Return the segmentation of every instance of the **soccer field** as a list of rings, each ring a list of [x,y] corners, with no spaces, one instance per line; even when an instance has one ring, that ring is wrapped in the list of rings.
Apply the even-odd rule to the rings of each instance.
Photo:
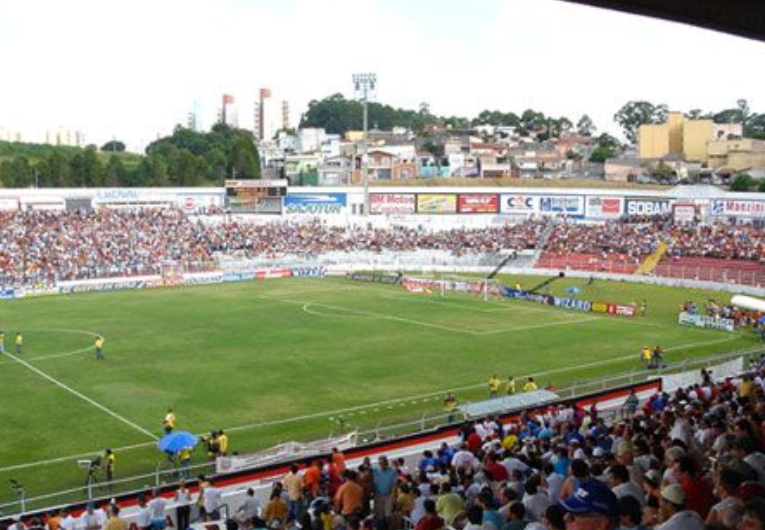
[[[552,285],[553,294],[575,285],[582,287],[581,298],[621,303],[648,300],[648,316],[629,318],[582,313],[520,301],[483,300],[468,296],[411,295],[398,286],[359,283],[344,279],[291,279],[185,288],[95,293],[0,302],[0,323],[10,352],[15,331],[25,335],[22,355],[0,357],[0,421],[4,435],[0,450],[0,483],[5,487],[11,477],[23,481],[29,497],[59,488],[82,485],[85,476],[75,465],[76,458],[114,448],[118,454],[117,477],[151,470],[163,460],[154,443],[162,433],[161,419],[169,406],[176,412],[178,429],[201,433],[226,428],[230,437],[230,451],[248,452],[289,440],[309,441],[347,430],[439,411],[445,389],[465,388],[457,394],[461,402],[487,399],[486,381],[491,373],[520,378],[533,373],[542,386],[549,382],[558,387],[574,380],[638,368],[638,351],[646,344],[665,347],[669,361],[753,345],[753,336],[677,326],[676,309],[685,300],[727,302],[730,295],[620,283],[561,280]],[[96,334],[105,336],[105,361],[96,361],[92,345]],[[531,286],[540,278],[504,278]],[[10,491],[0,489],[0,505],[13,499]],[[205,459],[200,446],[194,460]]]

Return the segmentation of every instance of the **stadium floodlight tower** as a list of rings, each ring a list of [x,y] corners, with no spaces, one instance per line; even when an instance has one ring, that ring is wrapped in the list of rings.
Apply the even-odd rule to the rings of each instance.
[[[376,97],[377,81],[377,77],[375,73],[356,73],[351,76],[354,84],[354,94],[355,98],[361,100],[363,107],[362,165],[362,180],[364,191],[364,216],[369,215],[369,211],[370,205],[369,201],[367,147],[368,121],[368,101]]]

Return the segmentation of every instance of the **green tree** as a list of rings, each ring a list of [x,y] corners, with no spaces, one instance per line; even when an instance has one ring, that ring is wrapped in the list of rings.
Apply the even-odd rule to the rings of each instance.
[[[633,145],[637,143],[639,127],[645,124],[656,124],[665,122],[668,114],[668,107],[664,104],[655,105],[646,101],[630,101],[623,106],[614,116],[614,121],[621,126],[628,142]]]
[[[133,172],[128,174],[126,185],[136,187],[149,187],[147,186],[158,187],[167,186],[169,183],[167,163],[164,157],[156,153],[151,153],[142,159],[137,168]]]
[[[758,185],[757,187],[757,191],[762,193],[765,192],[765,180],[761,180]]]
[[[82,167],[83,176],[82,177],[82,184],[87,187],[100,187],[105,185],[105,169],[95,148],[87,148],[84,152],[83,156]]]
[[[127,180],[126,178],[127,172],[120,158],[114,154],[112,154],[109,159],[105,171],[105,180],[106,186],[113,187],[121,187],[125,185]]]
[[[578,134],[589,137],[595,133],[597,129],[594,124],[591,118],[585,113],[577,122],[576,127]]]
[[[602,133],[597,139],[597,146],[590,155],[589,161],[596,163],[603,163],[608,159],[616,156],[620,148],[618,140],[607,133]]]
[[[47,159],[47,169],[49,173],[48,181],[50,186],[57,187],[66,187],[71,186],[71,172],[68,158],[62,151],[56,150],[49,155]]]
[[[126,148],[125,144],[122,141],[113,140],[104,144],[101,148],[101,152],[112,152],[110,153],[124,152]]]
[[[564,117],[556,118],[549,118],[547,121],[547,127],[548,133],[550,137],[558,138],[564,133],[568,132],[572,130],[574,126],[572,122],[568,118]]]
[[[748,173],[742,173],[735,176],[732,180],[730,184],[730,190],[744,192],[749,191],[755,186],[755,181]]]
[[[18,188],[27,187],[33,184],[34,180],[34,170],[30,163],[28,158],[24,156],[18,156],[11,159],[4,160],[0,166],[0,178],[5,188]]]
[[[186,149],[177,149],[169,159],[168,171],[170,183],[176,186],[194,186],[199,184],[206,170],[206,164],[202,158],[195,155]]]
[[[700,109],[693,109],[685,113],[685,117],[690,120],[694,120],[707,119],[711,118],[711,114],[705,112]]]

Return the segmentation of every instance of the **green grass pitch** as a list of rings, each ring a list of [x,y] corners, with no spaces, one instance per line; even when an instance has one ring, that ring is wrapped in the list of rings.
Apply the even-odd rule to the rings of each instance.
[[[10,489],[3,489],[11,477],[23,481],[30,496],[57,489],[82,485],[84,474],[75,467],[76,456],[116,448],[118,477],[152,470],[162,459],[151,438],[162,434],[161,421],[168,406],[175,410],[179,429],[201,433],[220,428],[229,430],[231,450],[247,452],[290,440],[307,441],[342,432],[440,411],[444,389],[480,385],[457,394],[462,402],[487,398],[485,383],[491,373],[521,376],[537,372],[539,383],[560,386],[574,380],[637,369],[639,349],[646,344],[664,346],[669,361],[754,345],[752,335],[686,328],[676,325],[677,308],[685,299],[728,301],[730,295],[632,284],[563,279],[554,283],[551,292],[561,294],[567,286],[581,286],[581,298],[621,303],[648,300],[648,315],[632,318],[586,314],[519,301],[483,301],[470,296],[411,295],[398,286],[359,283],[344,279],[294,279],[156,290],[95,293],[1,302],[0,327],[6,334],[6,347],[12,350],[13,333],[20,330],[26,337],[20,363],[8,356],[0,357],[0,423],[4,435],[0,450],[0,505],[13,499]],[[105,336],[105,361],[96,361],[92,347],[95,333]],[[505,277],[505,283],[529,286],[541,279]],[[194,460],[205,459],[200,449]]]

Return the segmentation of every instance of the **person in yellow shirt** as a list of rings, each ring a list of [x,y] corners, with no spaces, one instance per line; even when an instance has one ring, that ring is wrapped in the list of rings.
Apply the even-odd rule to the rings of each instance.
[[[163,427],[166,434],[170,434],[175,427],[176,418],[172,408],[168,408],[168,410],[163,420]]]
[[[641,357],[644,364],[646,368],[651,368],[652,355],[652,351],[648,346],[644,346],[641,353]]]
[[[501,385],[501,381],[495,373],[489,379],[489,383],[490,398],[495,398],[498,392]]]
[[[23,337],[21,333],[17,332],[15,336],[15,349],[16,355],[20,355],[22,351],[23,341]]]
[[[277,526],[282,528],[286,525],[288,514],[288,508],[286,502],[281,497],[281,489],[274,489],[271,494],[269,502],[266,505],[263,511],[263,516],[269,528],[273,528],[277,525],[274,524],[278,520]]]
[[[114,452],[109,448],[107,448],[104,455],[103,464],[106,477],[108,492],[112,493],[114,476],[116,461],[116,456]]]
[[[191,475],[190,474],[190,464],[192,453],[191,448],[183,448],[178,454],[178,458],[180,463],[181,471],[181,477],[184,479],[189,479]]]
[[[218,445],[218,456],[227,456],[227,452],[229,443],[229,440],[227,434],[223,430],[219,430],[217,435]]]
[[[103,360],[104,358],[103,353],[104,339],[102,336],[98,336],[95,340],[94,344],[96,355],[96,360]]]
[[[457,406],[457,399],[452,393],[448,393],[444,400],[444,409],[447,414],[447,423],[452,424],[456,419],[456,414],[455,414]]]
[[[4,332],[0,330],[0,354],[4,354],[5,352],[5,334]]]
[[[529,377],[526,383],[524,384],[523,389],[524,392],[530,392],[538,390],[538,386],[533,377]]]
[[[506,391],[507,395],[512,395],[516,393],[516,383],[515,378],[511,375],[509,375],[506,384]]]

